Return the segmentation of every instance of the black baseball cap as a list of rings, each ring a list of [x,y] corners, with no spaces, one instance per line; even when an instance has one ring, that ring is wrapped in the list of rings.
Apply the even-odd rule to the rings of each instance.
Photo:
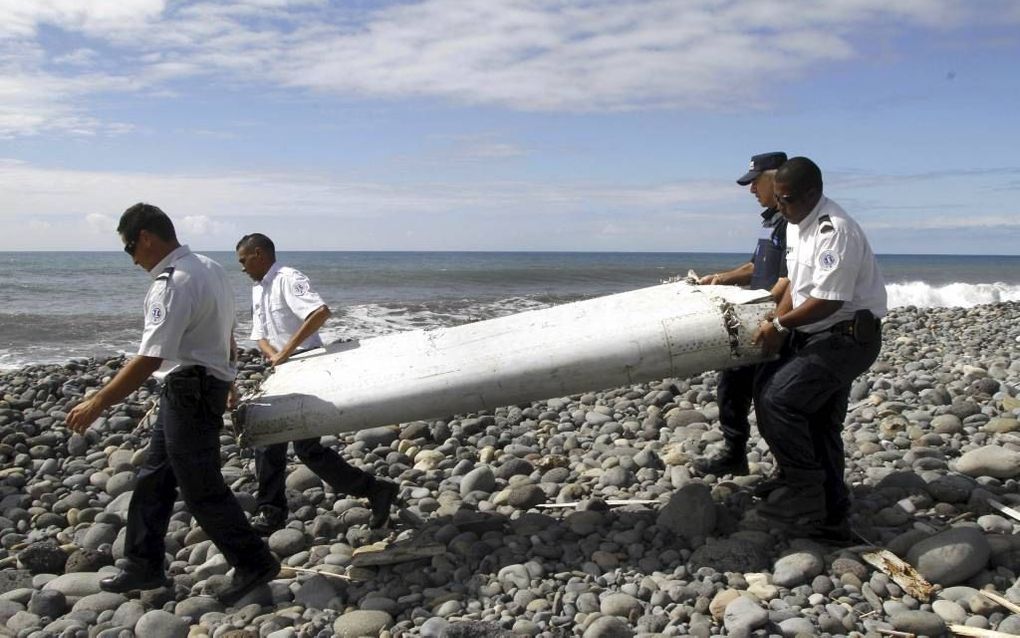
[[[782,152],[771,152],[756,155],[751,158],[749,169],[742,177],[737,180],[738,184],[744,186],[750,184],[762,173],[769,170],[778,169],[787,159],[787,155]]]

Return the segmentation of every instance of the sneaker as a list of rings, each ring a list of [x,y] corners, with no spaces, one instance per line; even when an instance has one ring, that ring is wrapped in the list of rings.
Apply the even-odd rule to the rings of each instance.
[[[250,520],[252,528],[261,536],[267,536],[282,528],[286,521],[286,513],[278,508],[270,506],[263,506]]]
[[[399,489],[397,484],[391,481],[380,479],[376,479],[374,484],[368,496],[372,513],[370,524],[372,528],[381,528],[388,522],[392,505],[396,502]]]
[[[217,598],[226,606],[232,606],[239,601],[247,594],[259,586],[272,581],[280,572],[280,563],[273,558],[268,562],[255,568],[240,566],[236,567],[230,584],[223,589],[217,594]]]
[[[722,448],[713,454],[696,459],[693,463],[693,468],[697,474],[704,476],[710,474],[717,476],[728,475],[740,476],[749,474],[749,469],[744,446],[737,446],[726,442]]]

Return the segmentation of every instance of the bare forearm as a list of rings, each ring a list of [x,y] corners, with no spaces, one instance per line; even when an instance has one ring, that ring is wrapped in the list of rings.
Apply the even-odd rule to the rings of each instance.
[[[120,402],[136,389],[162,365],[162,358],[142,356],[138,355],[132,358],[107,385],[102,388],[94,397],[104,409]]]
[[[269,359],[276,356],[277,352],[275,348],[271,345],[267,339],[263,338],[263,339],[258,340],[257,344],[260,350],[265,357]]]
[[[701,279],[701,284],[724,285],[745,285],[749,284],[753,273],[754,267],[752,262],[747,262],[737,267],[727,271],[719,273],[714,273],[706,276]]]
[[[288,356],[294,352],[300,345],[320,328],[332,313],[326,305],[320,307],[308,315],[299,329],[291,338],[285,346],[278,354],[284,356]]]

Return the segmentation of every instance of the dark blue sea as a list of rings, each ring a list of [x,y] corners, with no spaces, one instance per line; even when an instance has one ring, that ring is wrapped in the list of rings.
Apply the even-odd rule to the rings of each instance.
[[[730,268],[749,258],[746,254],[698,253],[494,253],[472,252],[280,252],[279,262],[303,270],[335,313],[324,329],[327,341],[341,337],[364,338],[407,329],[453,325],[653,285],[670,276],[689,272],[708,273]],[[142,302],[151,279],[121,252],[0,252],[0,367],[9,368],[33,362],[61,362],[73,357],[133,352],[142,326]],[[887,282],[891,306],[964,306],[1020,299],[1020,256],[882,255],[879,259]],[[250,329],[250,280],[238,269],[233,252],[207,252],[230,271],[237,298],[239,336],[246,337]]]

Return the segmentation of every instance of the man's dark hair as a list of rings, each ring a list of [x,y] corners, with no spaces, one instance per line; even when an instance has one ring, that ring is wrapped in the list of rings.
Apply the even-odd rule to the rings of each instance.
[[[235,250],[239,250],[243,247],[253,249],[257,248],[261,250],[271,258],[275,259],[275,246],[272,240],[267,236],[261,233],[252,233],[242,237],[236,245]]]
[[[173,224],[169,217],[158,207],[145,203],[139,203],[130,207],[122,214],[116,231],[129,241],[137,240],[141,230],[146,230],[163,240],[168,242],[177,240]]]
[[[813,161],[805,157],[793,157],[782,164],[775,174],[774,180],[789,186],[793,192],[803,193],[815,188],[822,192],[823,183],[821,170]]]

